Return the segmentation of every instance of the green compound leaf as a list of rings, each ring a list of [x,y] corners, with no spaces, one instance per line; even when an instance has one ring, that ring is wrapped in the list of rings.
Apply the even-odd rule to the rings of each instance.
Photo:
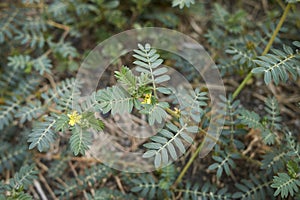
[[[258,57],[258,59],[253,61],[259,66],[252,70],[252,73],[256,74],[259,73],[264,73],[264,80],[265,84],[269,84],[272,80],[277,85],[279,84],[280,80],[284,82],[286,82],[289,78],[289,73],[295,80],[299,75],[299,71],[300,57],[299,52],[298,50],[294,51],[291,47],[283,45],[283,50],[275,49],[271,49],[272,53],[267,54],[263,56]],[[298,43],[294,42],[293,44],[298,47]]]
[[[32,181],[37,178],[38,171],[35,169],[35,165],[29,165],[31,166],[26,165],[22,167],[21,168],[21,169],[15,174],[13,179],[10,180],[10,186],[15,189],[25,188],[26,190],[31,184],[32,186]]]
[[[103,130],[104,126],[104,124],[101,120],[96,118],[94,113],[92,112],[86,112],[82,114],[82,118],[81,122],[82,121],[80,126],[85,129],[87,128],[91,128],[97,131],[99,131]]]
[[[70,139],[70,143],[71,149],[76,157],[78,155],[80,154],[85,155],[85,151],[89,149],[89,147],[92,143],[92,133],[83,129],[80,127],[79,126],[75,126],[72,130],[72,135]]]
[[[300,184],[300,180],[290,177],[288,174],[284,173],[279,173],[278,176],[274,176],[273,181],[273,185],[272,183],[271,187],[276,189],[274,196],[276,196],[280,194],[282,198],[287,198],[290,194],[290,196],[294,196],[295,193],[299,191]]]
[[[153,85],[153,89],[156,90],[157,86],[155,85],[168,81],[170,78],[170,76],[165,74],[169,71],[167,67],[158,67],[164,62],[162,61],[164,60],[160,59],[160,55],[155,52],[157,52],[156,50],[151,48],[150,44],[146,44],[145,46],[138,44],[139,49],[134,50],[135,54],[133,55],[137,60],[133,62],[137,67],[136,69],[138,72],[148,74],[151,79],[151,81]]]
[[[27,140],[30,144],[28,149],[32,149],[36,147],[41,152],[47,149],[49,149],[50,145],[50,144],[54,142],[56,137],[54,130],[55,128],[56,120],[54,117],[50,116],[46,116],[46,118],[44,122],[38,122],[33,129],[29,136],[29,139]]]
[[[153,125],[156,122],[160,124],[162,123],[163,119],[166,119],[167,115],[166,111],[164,109],[164,104],[160,103],[158,103],[153,105],[152,104],[144,105],[144,107],[140,112],[140,113],[149,115],[148,116],[148,119],[149,125]]]
[[[114,86],[99,91],[97,92],[96,99],[99,103],[100,108],[104,114],[109,112],[110,110],[112,114],[113,115],[114,115],[118,113],[121,114],[125,113],[129,113],[132,111],[134,103],[134,98],[122,87],[118,86]]]
[[[69,124],[69,118],[66,114],[62,114],[58,116],[57,117],[55,124],[55,131],[64,131],[69,127],[68,122]]]
[[[180,128],[171,123],[170,123],[166,125],[166,128],[161,130],[158,135],[156,135],[150,138],[153,141],[142,145],[148,149],[143,155],[144,158],[149,158],[154,157],[154,164],[157,169],[163,165],[164,165],[168,164],[171,159],[176,160],[178,157],[186,152],[187,145],[191,144],[194,140],[186,133],[188,133],[187,129],[192,129],[186,125],[188,124],[186,124],[181,127]]]

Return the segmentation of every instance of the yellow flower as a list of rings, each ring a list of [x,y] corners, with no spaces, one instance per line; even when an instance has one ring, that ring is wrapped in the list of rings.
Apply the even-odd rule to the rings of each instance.
[[[152,94],[150,92],[149,94],[145,94],[144,99],[141,103],[142,104],[151,104],[151,98]]]
[[[182,114],[181,113],[181,111],[177,108],[175,106],[174,111],[174,113],[178,115]]]
[[[69,125],[73,126],[78,123],[79,123],[82,117],[82,115],[80,115],[76,112],[78,111],[73,111],[73,113],[72,114],[68,114],[69,120]]]

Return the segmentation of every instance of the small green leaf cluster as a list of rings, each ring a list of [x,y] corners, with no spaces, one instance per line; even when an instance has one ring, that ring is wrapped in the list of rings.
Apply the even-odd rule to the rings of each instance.
[[[240,116],[241,122],[251,128],[258,129],[262,132],[262,138],[265,143],[269,145],[274,144],[276,139],[278,136],[276,132],[277,131],[279,131],[282,127],[281,123],[280,125],[281,119],[278,103],[276,99],[274,98],[267,98],[265,102],[265,110],[268,114],[262,118],[264,119],[261,119],[259,115],[253,111],[243,110],[240,111]]]
[[[13,178],[9,180],[9,184],[0,185],[0,191],[1,193],[5,192],[5,191],[10,193],[11,194],[7,196],[7,199],[33,199],[33,197],[28,194],[24,193],[24,190],[28,189],[28,188],[32,183],[33,180],[37,178],[38,171],[36,170],[34,165],[28,166],[30,165],[23,165],[25,166],[21,167],[20,171],[16,173],[15,174]],[[5,197],[0,195],[0,199],[4,199]]]
[[[278,49],[272,49],[273,54],[269,54],[262,56],[258,57],[258,60],[253,61],[256,62],[260,67],[253,68],[252,71],[254,73],[264,73],[264,80],[266,84],[268,84],[273,80],[276,85],[278,85],[280,80],[284,82],[285,82],[289,79],[289,75],[290,73],[294,80],[296,80],[299,75],[299,69],[300,59],[299,50],[294,51],[291,47],[284,45],[283,47],[283,51]],[[294,46],[298,47],[299,49],[300,45],[300,42],[296,41],[297,42],[293,42]]]

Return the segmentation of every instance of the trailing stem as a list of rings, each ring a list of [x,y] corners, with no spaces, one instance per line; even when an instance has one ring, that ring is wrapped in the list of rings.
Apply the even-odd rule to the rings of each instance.
[[[191,157],[186,165],[185,165],[180,174],[177,178],[173,185],[173,188],[175,188],[181,181],[184,175],[187,171],[190,166],[196,158],[197,156],[204,146],[206,139],[206,137],[205,137],[198,147],[195,152]]]
[[[287,6],[285,8],[283,15],[282,15],[280,20],[276,27],[276,28],[273,33],[269,41],[262,54],[262,56],[266,54],[267,54],[271,47],[276,37],[284,22],[290,9],[291,5],[292,4],[287,4]],[[239,86],[234,92],[232,97],[235,99],[251,78],[253,74],[251,73],[253,72],[249,72],[249,73],[242,82]]]
[[[286,18],[291,6],[291,4],[287,4],[287,6],[286,6],[283,14],[280,19],[279,23],[277,24],[276,28],[273,33],[269,41],[262,54],[263,55],[267,54],[271,47],[274,41]],[[176,180],[173,185],[173,188],[175,188],[181,181],[183,177],[195,159],[204,146],[206,139],[205,137],[204,139],[199,145],[195,152],[191,157],[182,170],[180,174]],[[235,99],[251,78],[252,76],[252,72],[249,72],[249,73],[238,87],[233,94],[233,99]]]

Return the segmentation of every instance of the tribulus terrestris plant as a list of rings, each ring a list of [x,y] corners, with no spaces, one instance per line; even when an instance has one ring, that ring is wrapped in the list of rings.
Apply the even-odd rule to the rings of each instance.
[[[299,141],[300,87],[300,43],[299,33],[300,27],[299,4],[297,0],[275,1],[240,1],[234,2],[179,0],[166,1],[148,0],[109,1],[103,0],[82,0],[60,1],[31,0],[9,1],[5,0],[0,3],[0,72],[0,156],[0,199],[300,199],[300,145]],[[84,86],[76,77],[80,64],[96,44],[123,30],[155,26],[178,29],[201,43],[210,54],[222,76],[227,94],[219,97],[217,115],[220,120],[221,131],[213,136],[208,133],[208,128],[212,123],[212,101],[210,92],[187,59],[153,48],[151,42],[138,44],[132,54],[120,56],[105,72],[100,86],[86,98],[80,99]],[[102,160],[92,156],[95,137],[102,137],[101,132],[107,132],[113,137],[116,144],[130,150],[141,149],[142,157],[154,165],[153,172],[135,173],[118,171]],[[117,117],[130,115],[139,123],[155,128],[156,133],[139,144],[133,137],[122,134]],[[170,88],[166,83],[172,79],[172,70],[176,70],[183,74],[193,87],[189,88]],[[206,140],[214,141],[213,149],[204,157],[199,156],[206,148]],[[116,48],[102,50],[108,55],[118,56]]]

